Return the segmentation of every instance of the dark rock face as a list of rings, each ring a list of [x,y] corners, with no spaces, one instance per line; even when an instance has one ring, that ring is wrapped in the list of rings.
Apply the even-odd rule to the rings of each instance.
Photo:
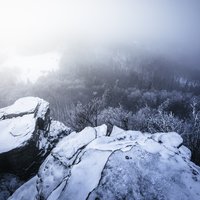
[[[32,97],[28,97],[17,100],[13,105],[5,108],[0,109],[0,173],[9,173],[14,174],[20,177],[21,179],[26,180],[33,176],[37,173],[39,167],[48,154],[55,144],[55,143],[59,141],[58,135],[61,139],[65,135],[69,134],[70,129],[66,128],[63,124],[59,126],[59,129],[56,127],[57,123],[51,120],[50,115],[49,103],[41,99]],[[53,128],[53,131],[57,131],[56,134],[51,133]]]
[[[35,141],[30,141],[26,146],[9,151],[2,154],[0,154],[0,168],[1,172],[7,172],[12,173],[17,175],[23,179],[27,179],[34,174],[38,167],[41,163],[40,162],[42,158],[38,155],[40,155],[40,151],[36,146],[36,145]]]

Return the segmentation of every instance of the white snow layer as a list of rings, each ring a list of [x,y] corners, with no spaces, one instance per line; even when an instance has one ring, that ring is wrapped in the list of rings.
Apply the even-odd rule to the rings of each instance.
[[[46,114],[49,107],[49,104],[45,101],[41,99],[32,97],[25,97],[27,98],[22,98],[18,100],[12,105],[8,107],[1,109],[0,110],[0,153],[7,152],[14,149],[25,145],[27,141],[31,139],[36,128],[36,121],[38,117],[43,118],[44,120],[45,114]]]
[[[35,129],[35,119],[33,114],[29,114],[22,117],[18,117],[11,119],[0,121],[0,153],[7,152],[18,147],[23,146],[25,142],[29,140],[32,136],[33,133]]]
[[[40,199],[55,200],[67,200],[103,199],[107,200],[124,199],[134,199],[139,200],[154,199],[177,200],[175,199],[190,200],[200,200],[200,168],[190,161],[190,151],[186,147],[182,146],[182,138],[176,133],[166,133],[146,134],[136,131],[124,131],[115,127],[110,137],[106,137],[106,126],[104,125],[97,128],[88,127],[78,133],[74,132],[62,139],[47,158],[40,168],[38,175],[37,181],[32,183],[32,187],[25,185],[20,188],[13,194],[12,199],[22,200],[26,196],[30,194],[31,200],[34,186],[37,190],[37,195]]]
[[[49,107],[49,103],[39,98],[35,97],[24,97],[19,99],[12,105],[5,108],[0,109],[0,119],[2,116],[11,115],[15,114],[14,115],[26,113],[32,113],[36,110],[38,106],[40,106],[39,111],[40,109],[39,115],[41,115],[42,117],[43,112],[45,109],[45,108]]]

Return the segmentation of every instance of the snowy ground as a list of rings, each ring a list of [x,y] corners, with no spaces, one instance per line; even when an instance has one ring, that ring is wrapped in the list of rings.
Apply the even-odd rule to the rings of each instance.
[[[190,151],[182,145],[182,139],[177,133],[169,133],[143,134],[137,131],[127,131],[114,127],[110,137],[106,136],[106,125],[96,128],[87,127],[79,133],[72,133],[68,136],[64,137],[53,150],[42,165],[37,175],[31,180],[18,189],[10,199],[11,200],[20,199],[18,200],[26,199],[33,200],[37,197],[49,200],[63,200],[70,199],[74,200],[97,199],[134,199],[139,200],[143,199],[148,200],[155,199],[178,200],[176,199],[189,200],[200,200],[200,168],[190,161]]]

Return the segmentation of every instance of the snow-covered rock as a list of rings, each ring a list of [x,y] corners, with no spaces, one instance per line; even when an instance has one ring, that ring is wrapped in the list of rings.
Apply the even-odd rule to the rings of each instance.
[[[1,119],[10,118],[21,116],[29,114],[31,114],[35,113],[36,109],[38,111],[37,114],[38,116],[43,118],[46,113],[46,111],[49,107],[49,104],[45,101],[41,99],[34,97],[27,97],[19,99],[14,103],[14,104],[5,108],[0,109],[0,117]]]
[[[88,199],[92,200],[103,199],[108,200],[123,199],[150,200],[154,199],[165,200],[175,200],[179,199],[186,200],[200,200],[200,168],[190,161],[190,151],[182,145],[182,138],[176,133],[169,133],[143,134],[137,131],[124,131],[115,127],[110,136],[106,136],[106,125],[95,128],[88,127],[78,133],[73,132],[61,140],[52,151],[41,166],[36,176],[17,190],[8,200],[19,200],[26,199],[33,200],[37,199],[54,200],[83,200]]]
[[[28,178],[37,172],[40,165],[43,160],[47,154],[55,145],[59,140],[61,138],[69,134],[70,129],[66,127],[61,123],[51,120],[50,115],[49,103],[39,98],[33,97],[26,97],[18,100],[12,105],[5,108],[0,109],[0,171],[5,173],[7,172],[12,173],[19,176],[23,178]]]
[[[49,126],[49,130],[47,132],[41,131],[40,132],[38,141],[38,145],[37,145],[39,149],[44,151],[44,153],[46,153],[54,147],[58,143],[60,139],[67,135],[71,132],[71,129],[67,127],[62,123],[57,121],[52,120]]]
[[[45,123],[46,120],[50,120],[48,115],[49,105],[48,103],[39,98],[27,97],[28,98],[23,98],[18,100],[12,105],[8,107],[1,109],[0,112],[0,153],[8,152],[12,150],[26,145],[29,140],[34,137],[34,133],[37,129],[37,125],[42,125],[42,119]],[[45,129],[45,127],[44,127],[40,127],[38,128]],[[37,120],[41,122],[37,124]]]

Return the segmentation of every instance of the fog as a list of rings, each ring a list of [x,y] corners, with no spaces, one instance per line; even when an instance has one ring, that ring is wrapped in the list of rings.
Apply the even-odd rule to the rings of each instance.
[[[186,64],[190,67],[199,67],[200,60],[200,28],[199,24],[200,14],[200,2],[197,0],[86,0],[82,1],[76,0],[75,1],[65,0],[1,0],[0,5],[0,68],[16,68],[23,72],[23,78],[26,74],[27,68],[31,68],[34,73],[33,78],[27,73],[30,80],[36,80],[35,76],[40,76],[42,71],[46,71],[58,68],[60,57],[64,56],[67,61],[68,58],[66,52],[73,48],[82,48],[87,49],[102,46],[113,46],[122,45],[136,46],[157,54],[161,54],[167,57],[172,58]],[[14,61],[22,59],[27,60],[35,59],[34,65],[28,63],[24,65],[24,61],[16,62]],[[48,64],[51,59],[57,60],[55,68]],[[37,67],[40,60],[44,67]],[[46,60],[47,54],[51,56]],[[47,64],[44,63],[45,58]]]

